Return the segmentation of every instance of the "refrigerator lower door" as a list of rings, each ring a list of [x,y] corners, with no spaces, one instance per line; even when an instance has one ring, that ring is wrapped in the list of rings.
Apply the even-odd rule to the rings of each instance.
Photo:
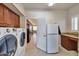
[[[59,38],[59,36],[57,35],[47,35],[47,53],[57,53],[59,50],[59,44],[58,46],[59,42],[58,44]]]

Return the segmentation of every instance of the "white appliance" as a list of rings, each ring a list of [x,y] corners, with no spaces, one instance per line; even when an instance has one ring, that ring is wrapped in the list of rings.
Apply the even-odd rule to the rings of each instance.
[[[6,31],[7,30],[2,27],[0,27],[0,38],[4,36]]]
[[[59,39],[58,26],[57,24],[49,24],[47,25],[47,29],[46,38],[47,36],[46,40],[47,44],[46,42],[47,53],[57,53],[59,50],[59,46],[58,42],[59,44]]]
[[[5,34],[6,29],[5,29],[1,27],[0,28],[0,56],[2,54],[6,54],[6,46],[4,38],[3,38]],[[4,46],[4,47],[3,48],[3,46]]]
[[[1,32],[0,42],[2,43],[1,39],[2,39],[4,43],[0,45],[1,48],[2,46],[2,50],[0,51],[4,51],[4,47],[6,47],[5,50],[6,52],[5,53],[1,52],[0,53],[2,53],[2,55],[10,55],[8,56],[13,55],[14,55],[16,51],[17,47],[17,37],[16,32],[17,34],[16,29],[12,28],[7,28],[9,27],[3,28],[1,26],[0,31],[1,31],[0,34]],[[6,45],[3,45],[4,44]]]
[[[58,25],[56,24],[47,24],[46,26],[46,24],[42,26],[39,26],[41,29],[38,28],[37,35],[39,36],[37,40],[37,47],[44,51],[48,53],[57,53],[59,50],[59,39],[60,41],[58,30]],[[39,30],[40,33],[38,33]]]
[[[17,34],[18,46],[17,50],[15,54],[15,56],[24,56],[26,52],[26,43],[27,41],[25,39],[25,29],[23,28],[17,28]],[[23,38],[23,36],[24,36],[24,37]]]

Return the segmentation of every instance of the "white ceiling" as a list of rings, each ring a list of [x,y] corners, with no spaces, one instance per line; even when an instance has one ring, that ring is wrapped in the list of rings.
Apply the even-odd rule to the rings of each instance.
[[[23,3],[23,5],[26,10],[30,9],[33,10],[31,9],[37,10],[35,9],[47,10],[52,9],[50,10],[55,9],[61,9],[66,10],[72,7],[78,3],[57,3],[50,7],[49,8],[48,3]]]
[[[24,8],[27,10],[54,10],[52,9],[61,10],[68,10],[68,9],[73,7],[78,4],[76,3],[57,3],[50,7],[49,8],[48,3],[23,3]],[[33,25],[37,24],[37,21],[34,19],[30,19],[34,24]]]

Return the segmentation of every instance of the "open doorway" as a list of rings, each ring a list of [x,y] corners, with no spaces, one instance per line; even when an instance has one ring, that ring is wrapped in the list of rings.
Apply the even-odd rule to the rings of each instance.
[[[29,43],[32,38],[33,38],[35,39],[34,41],[33,39],[34,43],[36,43],[36,39],[37,38],[35,38],[36,36],[37,31],[37,26],[33,19],[28,19],[27,22],[27,43]],[[32,37],[34,36],[35,36],[35,37]]]

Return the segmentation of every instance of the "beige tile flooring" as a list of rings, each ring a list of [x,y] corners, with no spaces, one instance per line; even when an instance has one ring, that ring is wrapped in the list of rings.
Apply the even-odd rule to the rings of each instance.
[[[59,52],[55,54],[49,54],[37,48],[35,43],[36,39],[36,35],[35,33],[32,37],[31,35],[32,38],[30,42],[30,43],[27,44],[27,47],[26,54],[24,55],[29,56],[77,56],[77,52],[73,51],[68,51],[62,47],[60,47]]]

